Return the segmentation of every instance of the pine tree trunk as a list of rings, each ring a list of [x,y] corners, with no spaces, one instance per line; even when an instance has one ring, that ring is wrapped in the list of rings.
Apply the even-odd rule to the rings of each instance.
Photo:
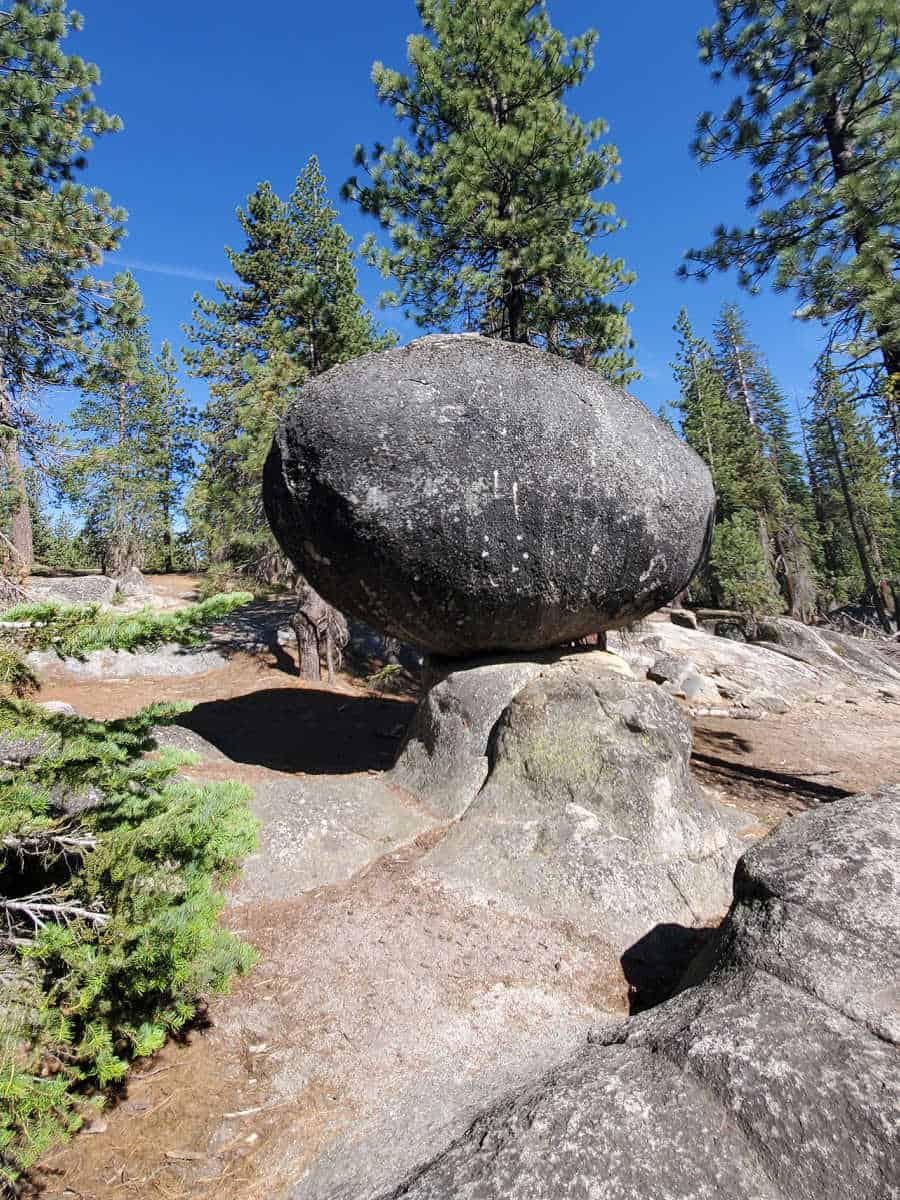
[[[127,528],[126,483],[126,464],[125,457],[127,442],[127,396],[126,392],[127,384],[122,383],[118,401],[118,441],[117,486],[114,507],[112,532],[106,554],[106,573],[114,578],[118,578],[134,567],[139,567],[139,549],[135,536]]]
[[[3,455],[6,480],[10,498],[10,527],[9,538],[15,553],[15,561],[12,565],[12,570],[25,574],[29,573],[34,560],[32,522],[17,438],[11,429],[3,438]],[[10,404],[3,375],[0,370],[0,424],[11,426]]]
[[[866,547],[863,540],[854,503],[852,498],[831,416],[826,412],[825,417],[833,452],[835,464],[853,538],[864,577],[880,622],[885,632],[889,634],[893,632],[890,620],[885,609],[880,591],[875,581]]]

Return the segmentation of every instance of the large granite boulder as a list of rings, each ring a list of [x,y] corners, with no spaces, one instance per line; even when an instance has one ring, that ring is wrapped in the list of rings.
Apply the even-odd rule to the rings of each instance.
[[[264,497],[268,518],[283,550],[325,598],[360,620],[439,655],[462,656],[495,651],[529,651],[621,625],[658,608],[685,588],[706,552],[714,501],[710,476],[703,462],[632,396],[571,362],[522,346],[465,335],[441,335],[342,365],[309,382],[281,422],[265,470]]]
[[[599,1029],[591,1044],[542,1079],[491,1107],[441,1153],[377,1194],[357,1189],[359,1199],[376,1194],[384,1200],[583,1200],[832,1200],[894,1200],[900,1193],[900,1114],[900,1025],[897,1000],[900,977],[900,787],[894,786],[793,819],[748,852],[737,868],[732,909],[719,934],[697,958],[676,998],[613,1029]]]

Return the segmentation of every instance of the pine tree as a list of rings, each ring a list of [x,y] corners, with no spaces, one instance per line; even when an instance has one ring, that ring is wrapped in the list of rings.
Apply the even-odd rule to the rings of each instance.
[[[853,403],[827,357],[818,362],[812,415],[805,427],[811,480],[824,561],[829,571],[832,591],[838,601],[862,597],[872,604],[885,631],[891,633],[890,613],[900,613],[897,595],[900,564],[897,554],[895,513],[887,481],[887,464],[869,422]]]
[[[898,37],[895,0],[717,0],[718,22],[699,36],[701,59],[712,66],[716,80],[728,73],[743,81],[746,86],[718,118],[707,112],[700,117],[694,151],[702,164],[746,157],[750,166],[748,206],[759,213],[746,229],[719,227],[710,246],[687,254],[700,276],[737,266],[741,283],[754,290],[772,273],[776,289],[796,289],[802,304],[800,315],[830,323],[835,347],[849,354],[848,370],[877,350],[886,379],[872,388],[880,397],[893,446],[900,444],[900,288],[896,275],[896,229],[900,221],[900,190],[896,185]]]
[[[155,540],[161,543],[161,564],[164,571],[171,572],[174,568],[174,521],[189,481],[195,472],[194,453],[196,444],[197,416],[178,380],[178,364],[170,343],[164,340],[160,353],[146,375],[144,387],[147,407],[145,452],[150,460],[150,473],[154,486],[157,514],[153,532]]]
[[[674,329],[678,336],[678,350],[672,367],[681,392],[673,404],[680,415],[683,437],[710,467],[716,494],[718,516],[723,520],[740,510],[753,509],[755,480],[760,468],[760,454],[745,415],[732,402],[711,345],[695,334],[686,310],[681,309]]]
[[[267,581],[280,581],[291,573],[269,531],[260,499],[262,470],[279,417],[305,378],[392,342],[378,333],[359,296],[349,237],[339,226],[315,157],[300,174],[289,201],[282,201],[268,183],[260,184],[237,215],[247,243],[242,251],[225,250],[238,284],[219,282],[217,300],[196,296],[193,324],[185,330],[192,345],[183,352],[190,373],[208,381],[210,398],[204,417],[203,441],[207,454],[189,502],[192,520],[200,529],[212,562],[230,561],[237,569]]]
[[[729,395],[728,383],[709,343],[695,334],[686,311],[682,309],[675,326],[680,343],[673,367],[681,392],[674,405],[681,415],[682,435],[710,467],[715,491],[717,527],[710,559],[702,579],[715,603],[753,602],[751,612],[776,611],[781,608],[770,560],[767,514],[767,483],[770,475],[761,446],[744,408]],[[746,530],[753,529],[756,547],[751,556]]]
[[[115,576],[141,564],[157,512],[159,477],[155,470],[153,437],[155,417],[147,320],[139,287],[129,271],[115,276],[109,309],[102,326],[87,348],[85,371],[80,379],[83,397],[70,418],[73,429],[83,435],[76,445],[77,453],[66,467],[64,488],[102,547],[104,571]]]
[[[33,548],[20,448],[28,449],[34,392],[42,383],[63,381],[72,365],[73,351],[98,302],[89,272],[119,240],[124,212],[111,206],[108,197],[75,181],[94,137],[121,128],[121,123],[94,104],[93,89],[100,77],[96,67],[64,52],[62,45],[69,33],[82,28],[79,14],[66,11],[65,0],[21,0],[0,14],[0,430],[5,476],[13,495],[4,520],[19,568],[30,566]]]
[[[753,486],[761,543],[791,615],[809,620],[816,607],[816,589],[809,546],[813,516],[802,460],[793,443],[786,403],[761,351],[750,341],[746,324],[736,305],[724,305],[714,331],[717,348],[717,366],[732,404],[741,414],[758,450]]]
[[[612,204],[595,199],[596,193],[617,178],[619,155],[613,144],[598,144],[607,127],[601,119],[584,124],[564,106],[563,97],[593,68],[594,31],[568,41],[552,26],[544,3],[533,0],[416,0],[424,32],[408,39],[409,76],[375,63],[372,76],[379,96],[411,130],[411,142],[398,139],[390,149],[377,144],[369,160],[361,146],[356,156],[369,181],[350,178],[344,192],[390,231],[392,248],[378,248],[373,237],[366,243],[365,256],[399,284],[398,296],[387,293],[385,301],[400,304],[423,327],[447,328],[460,321],[486,335],[537,344],[621,379],[634,378],[626,303],[618,306],[609,299],[635,278],[620,261],[592,251],[594,240],[621,227]]]

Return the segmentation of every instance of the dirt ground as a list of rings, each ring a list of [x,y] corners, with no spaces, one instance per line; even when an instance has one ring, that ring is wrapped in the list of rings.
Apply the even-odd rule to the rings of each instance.
[[[280,1176],[280,1147],[293,1145],[292,1170],[299,1165],[298,1146],[312,1154],[355,1114],[328,1079],[310,1078],[302,1104],[273,1104],[269,1081],[275,1066],[263,1033],[237,1043],[223,1031],[225,1013],[251,1006],[279,984],[265,960],[266,930],[244,928],[247,912],[232,907],[226,920],[263,949],[261,967],[236,984],[233,996],[215,998],[198,1027],[132,1072],[114,1105],[68,1147],[46,1158],[29,1194],[48,1200],[150,1200],[264,1200],[289,1182]],[[231,761],[208,764],[197,771],[205,778],[241,778],[251,783],[274,772],[312,775],[383,771],[390,765],[415,702],[413,695],[376,695],[345,674],[331,687],[305,683],[289,672],[283,656],[237,654],[220,670],[184,679],[91,681],[49,685],[40,698],[66,700],[82,713],[100,717],[121,717],[151,702],[184,700],[195,706],[181,722],[209,741]],[[699,781],[723,800],[755,815],[761,834],[788,815],[900,778],[900,707],[848,689],[827,704],[812,703],[758,721],[705,718],[696,722],[694,768]],[[357,889],[376,886],[378,873],[400,872],[425,849],[425,841],[381,859],[348,884],[318,889],[271,916],[276,926],[299,921],[301,906],[358,903]],[[169,596],[193,600],[197,581],[191,576],[153,577],[151,586]]]

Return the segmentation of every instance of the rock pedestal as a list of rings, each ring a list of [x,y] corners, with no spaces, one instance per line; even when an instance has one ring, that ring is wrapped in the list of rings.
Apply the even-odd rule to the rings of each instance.
[[[501,651],[534,651],[628,622],[662,606],[685,588],[705,554],[715,499],[705,464],[634,397],[571,362],[523,346],[467,335],[425,337],[409,345],[344,364],[308,382],[281,422],[266,468],[264,496],[268,519],[283,550],[327,601],[375,628],[434,653],[457,657]]]
[[[692,738],[689,721],[676,702],[653,684],[636,682],[624,661],[604,652],[546,654],[541,660],[510,658],[466,665],[437,682],[422,701],[390,779],[448,816],[460,818],[422,864],[448,887],[489,900],[503,911],[568,921],[584,933],[599,936],[619,955],[662,922],[694,927],[720,918],[730,901],[732,869],[741,849],[734,827],[746,824],[737,813],[712,804],[694,783],[689,768]]]

